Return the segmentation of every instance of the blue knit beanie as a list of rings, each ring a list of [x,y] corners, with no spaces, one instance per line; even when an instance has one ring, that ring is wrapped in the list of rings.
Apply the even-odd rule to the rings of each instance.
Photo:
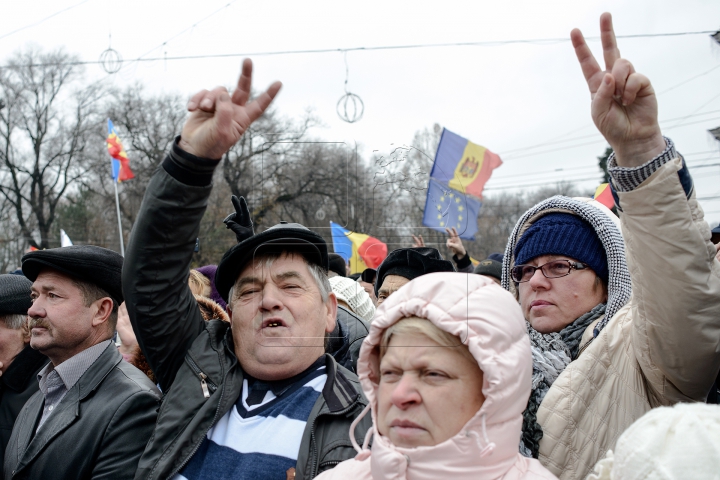
[[[544,255],[561,255],[569,257],[586,264],[602,279],[607,283],[609,274],[608,269],[608,262],[605,250],[596,232],[590,224],[576,215],[565,213],[550,213],[537,220],[518,240],[514,253],[516,265],[525,264],[534,258]]]

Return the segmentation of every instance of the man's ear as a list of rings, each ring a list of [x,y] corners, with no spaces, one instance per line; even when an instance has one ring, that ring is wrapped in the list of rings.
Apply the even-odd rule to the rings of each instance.
[[[92,321],[92,326],[98,326],[108,321],[113,309],[113,300],[108,297],[104,297],[94,302],[93,305],[96,309]]]
[[[25,320],[22,325],[21,329],[23,340],[25,344],[29,344],[31,336],[30,321],[30,317],[26,316]]]
[[[334,292],[329,292],[328,299],[325,303],[327,313],[326,320],[326,327],[325,332],[330,333],[334,330],[336,325],[337,311],[337,304],[338,306],[337,298]]]

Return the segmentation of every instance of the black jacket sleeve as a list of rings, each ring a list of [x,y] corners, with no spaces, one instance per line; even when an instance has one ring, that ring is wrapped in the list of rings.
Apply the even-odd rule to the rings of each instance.
[[[457,272],[470,273],[474,273],[474,267],[470,259],[470,256],[467,252],[462,259],[458,259],[458,255],[453,255],[452,259],[456,265]]]
[[[212,173],[219,160],[202,159],[189,154],[177,147],[179,136],[163,164],[154,174],[148,186],[129,241],[123,268],[123,290],[130,319],[139,344],[158,380],[163,392],[168,390],[190,346],[205,327],[200,311],[188,285],[188,277],[192,255],[211,189]]]

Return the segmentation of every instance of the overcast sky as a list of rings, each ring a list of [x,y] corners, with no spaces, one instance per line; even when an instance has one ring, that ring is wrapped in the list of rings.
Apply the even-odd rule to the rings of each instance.
[[[568,38],[571,29],[578,26],[587,37],[599,35],[599,15],[606,10],[613,13],[617,35],[704,31],[720,29],[720,0],[549,1],[389,1],[335,2],[253,0],[155,1],[66,0],[4,1],[0,11],[0,60],[31,43],[49,50],[61,47],[85,60],[97,60],[112,38],[112,46],[125,58],[223,54],[418,44]],[[591,122],[589,94],[569,41],[347,52],[348,90],[360,96],[366,105],[363,119],[354,124],[343,123],[335,112],[336,103],[344,93],[345,65],[342,52],[264,56],[255,54],[255,87],[261,89],[277,78],[285,84],[274,105],[281,114],[296,118],[310,107],[325,125],[311,132],[317,138],[359,145],[365,155],[410,143],[415,131],[439,124],[498,153],[505,160],[488,185],[488,192],[511,186],[580,179],[585,190],[597,186],[597,156],[603,153],[606,144]],[[720,164],[720,143],[713,141],[706,130],[720,126],[720,47],[706,35],[619,39],[620,53],[650,78],[659,94],[661,126],[685,155],[696,182],[697,193],[711,223],[720,222],[720,165],[698,169],[702,165]],[[188,96],[197,90],[236,83],[241,57],[217,59],[173,60],[131,64],[116,75],[108,75],[97,65],[86,66],[87,76],[119,87],[140,81],[152,92],[171,92]],[[66,9],[43,23],[10,33]],[[600,56],[600,43],[594,40],[590,47]]]

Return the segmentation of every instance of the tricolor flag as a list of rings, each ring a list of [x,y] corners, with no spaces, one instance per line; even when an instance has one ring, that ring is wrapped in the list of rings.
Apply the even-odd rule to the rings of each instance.
[[[345,259],[350,265],[351,269],[351,273],[361,273],[367,268],[377,268],[387,255],[388,252],[386,244],[375,238],[365,234],[353,232],[333,222],[330,222],[334,251]]]
[[[458,191],[481,199],[484,186],[489,179],[494,169],[503,164],[500,157],[483,146],[477,145],[458,135],[444,128],[438,146],[433,167],[430,176],[438,182]]]
[[[611,209],[615,206],[615,202],[612,193],[612,191],[608,183],[603,183],[597,188],[595,193],[593,199]]]
[[[111,119],[108,119],[108,129],[107,146],[109,154],[113,158],[112,163],[112,177],[116,182],[120,182],[132,179],[134,175],[129,166],[129,160],[123,146],[118,137]]]

